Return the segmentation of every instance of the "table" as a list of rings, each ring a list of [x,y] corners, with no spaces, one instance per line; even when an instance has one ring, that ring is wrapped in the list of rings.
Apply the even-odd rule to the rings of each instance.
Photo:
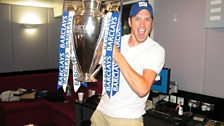
[[[203,121],[205,122],[200,122],[193,120],[193,118],[189,120],[183,124],[182,125],[181,121],[168,121],[164,119],[164,120],[155,116],[150,115],[150,112],[153,110],[148,110],[150,111],[147,111],[146,115],[142,116],[144,117],[144,126],[197,126],[204,126],[207,120]],[[76,126],[90,126],[90,120],[91,116],[95,110],[97,106],[98,105],[94,103],[82,102],[84,103],[75,102],[76,116]]]
[[[77,101],[75,102],[76,122],[76,126],[90,126],[90,120],[91,116],[95,110],[97,105],[92,103],[86,103],[88,102],[81,103]]]

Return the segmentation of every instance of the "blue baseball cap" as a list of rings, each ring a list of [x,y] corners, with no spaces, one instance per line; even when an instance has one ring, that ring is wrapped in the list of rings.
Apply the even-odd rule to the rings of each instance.
[[[142,10],[143,9],[145,9],[149,11],[152,17],[153,17],[153,9],[151,5],[146,1],[140,1],[132,4],[129,16],[134,16],[138,14],[138,12]]]

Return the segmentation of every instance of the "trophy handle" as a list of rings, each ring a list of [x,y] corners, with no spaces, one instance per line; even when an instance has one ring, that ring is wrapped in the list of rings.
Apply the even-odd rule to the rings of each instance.
[[[102,23],[103,19],[103,14],[100,12],[99,7],[100,3],[101,5],[101,0],[82,0],[83,4],[83,8],[78,11],[74,14],[74,18],[73,21],[74,21],[72,29],[73,31],[73,36],[74,56],[76,59],[74,62],[77,73],[79,73],[77,80],[81,82],[96,82],[95,76],[100,70],[102,66],[99,63],[102,53],[103,45],[104,41],[103,32],[104,27],[99,25]],[[120,26],[121,17],[123,5],[123,0],[120,0],[120,3],[119,2],[113,6],[115,10],[120,12],[119,21],[119,22],[118,26]],[[90,26],[93,31],[88,31],[86,27],[90,27]],[[113,2],[111,1],[107,1],[108,3]],[[119,29],[119,27],[117,27],[117,32]],[[120,8],[119,8],[118,4],[120,4]],[[101,34],[102,31],[102,36]]]
[[[102,67],[101,63],[96,70],[92,73],[91,78],[93,78],[93,80],[98,73]]]
[[[98,50],[102,50],[103,42],[102,36],[101,35],[98,41],[94,56],[93,60],[94,59],[91,65],[92,66],[91,68],[96,68],[96,66],[99,61],[100,58],[98,56],[100,56],[103,54],[98,54],[98,55],[96,54],[99,53]],[[92,73],[90,77],[93,79],[95,79],[95,77],[98,73],[102,67],[102,64],[100,64],[97,69],[95,69],[95,72],[94,69],[89,70],[92,71],[89,73]],[[118,25],[117,30],[118,31],[120,24],[122,16],[123,8],[123,0],[120,0],[120,6],[119,13],[120,11],[119,21],[120,21]],[[118,9],[113,9],[116,10]],[[102,29],[101,31],[103,31]]]

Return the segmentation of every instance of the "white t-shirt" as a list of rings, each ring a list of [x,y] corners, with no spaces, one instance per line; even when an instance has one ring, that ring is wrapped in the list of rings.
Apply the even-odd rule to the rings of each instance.
[[[129,86],[122,74],[120,74],[120,84],[119,91],[112,97],[110,99],[106,93],[103,94],[97,109],[108,116],[120,118],[138,118],[142,116],[145,112],[145,103],[147,99],[149,94],[142,98],[138,97],[136,94]],[[164,64],[165,58],[165,52],[164,48],[154,41],[149,37],[148,37],[146,41],[133,47],[129,47],[128,42],[130,35],[126,35],[122,37],[121,44],[121,52],[122,54],[133,69],[141,75],[143,75],[143,70],[146,69],[150,69],[154,71],[158,74],[162,68]]]

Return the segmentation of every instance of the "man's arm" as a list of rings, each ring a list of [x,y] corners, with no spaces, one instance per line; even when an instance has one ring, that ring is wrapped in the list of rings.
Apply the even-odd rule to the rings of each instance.
[[[119,67],[124,77],[133,91],[140,97],[144,97],[149,91],[157,75],[158,74],[154,71],[149,69],[145,69],[143,72],[143,76],[142,76],[135,71],[128,63],[121,53],[118,50],[116,46],[114,46],[113,57],[113,58]]]

